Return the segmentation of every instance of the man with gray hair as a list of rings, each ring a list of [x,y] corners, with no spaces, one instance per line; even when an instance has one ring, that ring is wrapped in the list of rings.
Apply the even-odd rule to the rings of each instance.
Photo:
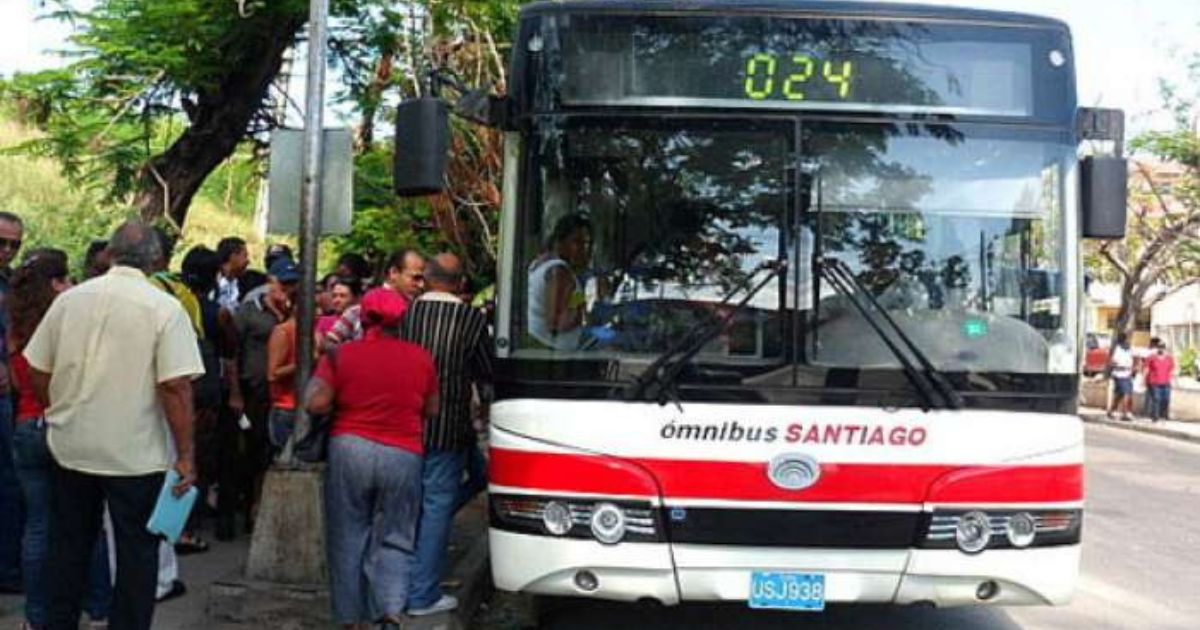
[[[47,440],[55,465],[52,486],[50,538],[53,542],[46,573],[55,577],[50,589],[49,629],[77,628],[92,548],[100,527],[104,503],[108,505],[115,540],[116,574],[110,621],[113,628],[150,629],[154,609],[159,540],[145,529],[168,469],[173,468],[181,480],[172,488],[178,497],[194,483],[191,379],[205,372],[192,325],[178,302],[152,285],[146,278],[163,252],[154,229],[139,221],[128,221],[115,231],[108,246],[113,267],[104,275],[64,293],[55,300],[23,352],[31,367],[31,381],[38,400],[46,406]]]

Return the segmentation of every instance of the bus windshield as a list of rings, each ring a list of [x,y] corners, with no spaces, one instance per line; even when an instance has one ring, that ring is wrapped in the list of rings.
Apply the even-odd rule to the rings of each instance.
[[[972,125],[821,122],[795,119],[601,117],[538,116],[529,140],[520,213],[511,338],[515,357],[650,360],[698,327],[723,318],[732,307],[721,299],[765,267],[785,262],[789,269],[773,278],[692,361],[728,365],[895,369],[900,363],[854,309],[820,278],[823,260],[840,260],[941,371],[1039,373],[1074,369],[1066,310],[1064,278],[1064,178],[1075,155],[1068,138],[1049,132]]]

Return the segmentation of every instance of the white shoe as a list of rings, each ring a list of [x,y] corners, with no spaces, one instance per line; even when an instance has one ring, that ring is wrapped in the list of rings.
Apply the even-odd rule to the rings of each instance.
[[[458,606],[458,600],[454,596],[448,595],[443,595],[435,603],[427,607],[422,608],[410,609],[407,612],[408,615],[416,617],[426,616],[455,610]]]

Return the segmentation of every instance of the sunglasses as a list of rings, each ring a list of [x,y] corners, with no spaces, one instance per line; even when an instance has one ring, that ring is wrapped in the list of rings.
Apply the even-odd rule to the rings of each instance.
[[[15,251],[20,249],[22,244],[22,239],[16,239],[0,238],[0,248],[10,249]]]

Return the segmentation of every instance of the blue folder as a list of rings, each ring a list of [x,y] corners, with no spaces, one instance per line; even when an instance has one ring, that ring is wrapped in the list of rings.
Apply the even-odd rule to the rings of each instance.
[[[163,537],[173,544],[178,541],[182,533],[198,494],[196,486],[190,487],[181,497],[176,497],[172,491],[173,487],[179,483],[181,478],[175,470],[171,469],[166,474],[164,482],[157,501],[146,527],[149,532]]]

